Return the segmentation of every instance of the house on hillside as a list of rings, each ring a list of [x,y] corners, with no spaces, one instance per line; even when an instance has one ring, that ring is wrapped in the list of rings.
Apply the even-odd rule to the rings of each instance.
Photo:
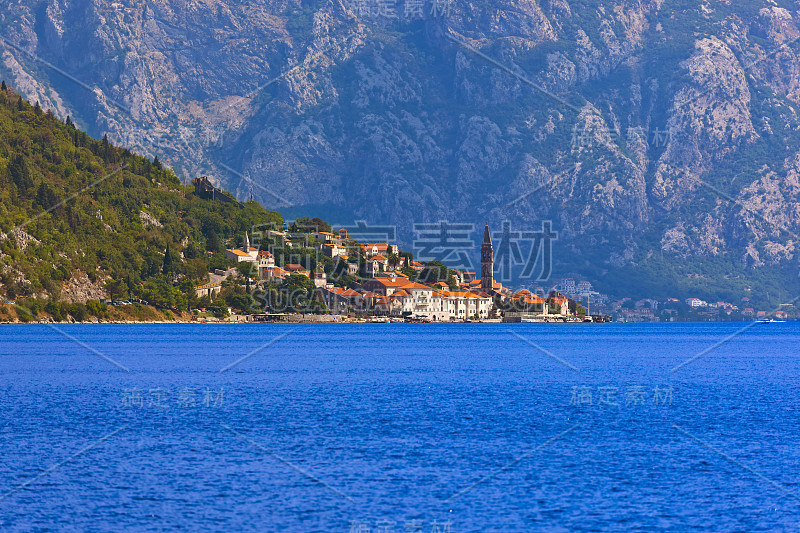
[[[339,287],[327,287],[320,290],[323,300],[329,309],[336,313],[346,313],[352,310],[360,310],[362,306],[362,294],[352,289],[346,289]]]
[[[324,244],[320,247],[323,253],[326,257],[332,258],[341,257],[348,257],[348,252],[346,248],[342,247],[335,243],[331,244]]]
[[[255,247],[251,247],[248,235],[246,232],[244,242],[241,248],[233,249],[226,249],[225,253],[226,259],[236,262],[236,263],[249,262],[255,263],[257,259],[259,250]]]
[[[318,231],[313,233],[313,237],[317,242],[326,244],[333,243],[335,238],[335,234],[330,232]]]
[[[379,254],[374,256],[367,260],[366,265],[366,271],[368,275],[372,276],[376,276],[380,273],[386,271],[388,263],[387,257]]]
[[[306,277],[310,277],[310,272],[303,266],[299,264],[286,264],[283,268],[291,274],[298,274]]]

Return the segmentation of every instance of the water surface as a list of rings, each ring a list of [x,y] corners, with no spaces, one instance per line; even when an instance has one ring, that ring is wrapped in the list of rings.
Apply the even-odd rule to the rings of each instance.
[[[42,325],[0,327],[0,527],[11,531],[208,530],[377,532],[382,531],[797,531],[800,523],[800,384],[800,325],[791,323],[750,326],[746,324],[560,325],[525,324],[203,325],[58,325],[60,332]],[[739,331],[726,343],[674,371],[683,363]]]

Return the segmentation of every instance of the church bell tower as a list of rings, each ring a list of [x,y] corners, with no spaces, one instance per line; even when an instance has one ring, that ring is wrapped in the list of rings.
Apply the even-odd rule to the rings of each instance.
[[[493,288],[493,248],[490,234],[488,224],[486,224],[481,249],[481,290],[488,294],[492,294]]]

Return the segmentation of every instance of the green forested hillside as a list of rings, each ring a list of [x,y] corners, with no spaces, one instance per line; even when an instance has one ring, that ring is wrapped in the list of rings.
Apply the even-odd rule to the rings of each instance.
[[[147,296],[148,300],[180,308],[193,284],[205,280],[210,267],[225,265],[223,250],[226,240],[242,234],[254,224],[271,222],[282,223],[281,214],[263,209],[256,201],[242,204],[199,199],[192,194],[192,188],[183,186],[173,173],[160,164],[90,137],[74,127],[68,118],[66,124],[23,100],[4,84],[0,93],[0,292],[10,299],[34,296],[58,299],[64,283],[77,273],[85,272],[91,280],[107,283],[116,279],[120,296]]]

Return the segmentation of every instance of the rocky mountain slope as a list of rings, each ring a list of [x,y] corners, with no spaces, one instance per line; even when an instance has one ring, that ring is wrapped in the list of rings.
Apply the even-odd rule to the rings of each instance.
[[[796,259],[800,212],[800,60],[800,3],[780,0],[747,2],[663,0],[505,0],[487,1],[409,0],[265,0],[260,2],[155,0],[25,1],[12,2],[0,14],[3,76],[20,92],[62,117],[70,115],[90,132],[167,161],[186,179],[205,172],[229,189],[290,215],[310,214],[341,222],[396,223],[404,241],[413,239],[413,223],[444,221],[500,225],[507,219],[514,230],[534,230],[547,218],[559,234],[554,273],[584,275],[603,289],[645,295],[741,297],[749,288],[783,301],[800,294]]]

